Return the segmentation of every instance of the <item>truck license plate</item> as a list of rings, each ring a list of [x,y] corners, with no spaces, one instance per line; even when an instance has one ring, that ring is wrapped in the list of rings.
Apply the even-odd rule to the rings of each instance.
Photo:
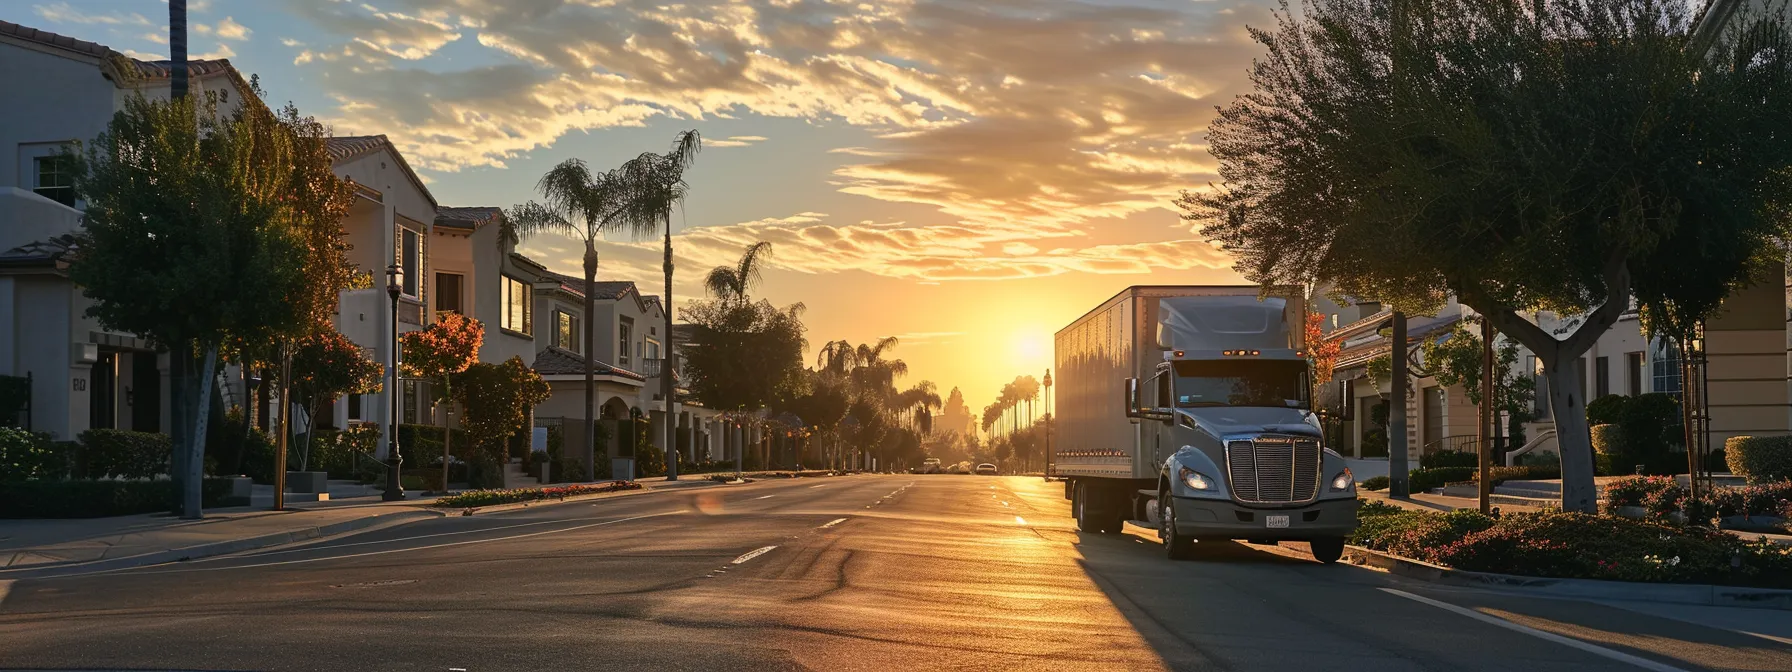
[[[1266,515],[1265,520],[1266,528],[1288,528],[1290,523],[1290,515]]]

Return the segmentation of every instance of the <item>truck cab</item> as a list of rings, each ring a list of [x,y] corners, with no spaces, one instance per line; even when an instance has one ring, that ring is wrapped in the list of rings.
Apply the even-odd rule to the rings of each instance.
[[[1323,445],[1323,434],[1313,408],[1313,382],[1304,342],[1305,296],[1302,288],[1245,286],[1135,286],[1121,292],[1057,333],[1054,371],[1061,392],[1056,409],[1061,449],[1053,457],[1081,531],[1118,533],[1127,521],[1156,530],[1172,558],[1188,558],[1199,540],[1240,539],[1256,542],[1307,541],[1319,562],[1335,562],[1356,525],[1356,486],[1343,457]]]

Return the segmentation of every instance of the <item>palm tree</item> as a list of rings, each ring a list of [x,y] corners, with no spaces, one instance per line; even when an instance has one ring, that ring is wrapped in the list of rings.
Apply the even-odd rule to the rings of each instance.
[[[187,39],[187,9],[185,0],[168,0],[170,28],[169,42],[170,48],[170,98],[177,101],[188,94]]]
[[[674,209],[682,203],[689,189],[683,177],[701,147],[700,135],[695,129],[678,134],[671,149],[665,154],[644,154],[629,162],[623,169],[628,172],[637,207],[632,209],[629,227],[637,237],[660,229],[664,235],[664,310],[666,339],[661,368],[662,392],[667,420],[664,432],[664,452],[667,456],[667,480],[677,480],[677,455],[674,443],[674,400],[673,343],[671,338],[673,323],[672,283],[674,269],[670,217]]]
[[[712,269],[705,279],[705,288],[724,302],[744,301],[752,285],[756,284],[760,276],[761,260],[772,255],[772,243],[764,241],[759,241],[746,247],[742,256],[736,266],[718,266]]]
[[[513,244],[526,237],[545,232],[557,233],[581,239],[585,242],[583,304],[585,391],[584,416],[584,456],[588,480],[596,480],[595,427],[595,330],[594,299],[598,255],[594,245],[604,234],[638,214],[631,206],[637,206],[625,173],[619,170],[593,173],[582,160],[569,159],[549,170],[537,184],[543,203],[531,202],[515,206],[501,224],[499,245]]]

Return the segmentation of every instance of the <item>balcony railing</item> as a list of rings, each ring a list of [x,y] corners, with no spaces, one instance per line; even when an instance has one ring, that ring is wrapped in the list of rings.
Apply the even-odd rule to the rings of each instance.
[[[644,358],[640,360],[641,368],[639,372],[648,378],[656,378],[661,375],[664,358]],[[675,378],[683,379],[682,362],[675,360],[674,369],[673,371]]]

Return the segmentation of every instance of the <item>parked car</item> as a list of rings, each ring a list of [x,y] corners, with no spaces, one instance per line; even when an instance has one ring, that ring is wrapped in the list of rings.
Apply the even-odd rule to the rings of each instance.
[[[918,473],[929,474],[936,474],[942,472],[942,461],[938,458],[926,458],[922,464]]]
[[[997,475],[998,471],[997,467],[995,465],[988,463],[983,463],[975,466],[975,473],[978,475]]]

